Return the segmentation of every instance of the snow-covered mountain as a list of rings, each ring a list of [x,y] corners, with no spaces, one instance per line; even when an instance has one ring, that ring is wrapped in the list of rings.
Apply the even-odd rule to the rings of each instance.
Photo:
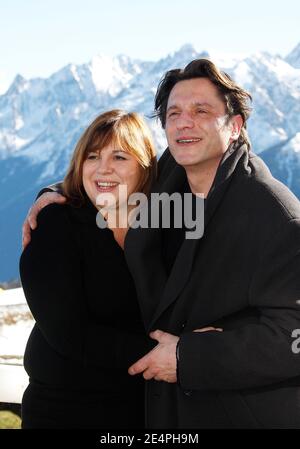
[[[209,57],[229,73],[253,95],[253,114],[249,121],[249,130],[254,150],[266,160],[274,174],[282,180],[300,197],[300,43],[286,58],[266,53],[226,58],[204,52],[199,53],[188,43],[174,53],[158,61],[150,62],[135,60],[123,55],[111,58],[101,55],[86,64],[80,65],[70,64],[46,79],[39,78],[27,80],[18,74],[6,93],[0,97],[0,248],[1,252],[0,281],[4,281],[18,276],[18,259],[20,252],[21,224],[28,208],[40,188],[63,177],[71,154],[82,131],[91,120],[102,111],[114,108],[122,108],[143,113],[151,126],[159,152],[165,147],[166,141],[158,123],[150,117],[153,111],[153,99],[159,81],[166,70],[177,67],[182,67],[196,57]]]
[[[286,58],[286,61],[291,65],[296,68],[300,68],[300,42],[289,54]]]

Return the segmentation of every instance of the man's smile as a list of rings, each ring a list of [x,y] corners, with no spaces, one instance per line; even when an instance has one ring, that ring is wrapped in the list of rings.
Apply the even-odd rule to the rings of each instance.
[[[196,137],[181,137],[177,139],[176,138],[176,143],[180,144],[181,145],[193,144],[201,141],[203,139]]]

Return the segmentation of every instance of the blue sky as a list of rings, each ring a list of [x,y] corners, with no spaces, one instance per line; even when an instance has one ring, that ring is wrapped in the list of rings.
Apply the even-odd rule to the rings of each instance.
[[[77,63],[88,62],[95,54],[102,53],[113,56],[122,53],[129,56],[153,61],[178,49],[185,43],[192,43],[198,51],[211,50],[221,53],[252,53],[263,50],[284,55],[290,52],[300,41],[300,0],[250,0],[246,2],[239,0],[106,0],[0,0],[0,93],[5,90],[18,72],[27,78],[39,76],[47,76],[70,62]]]

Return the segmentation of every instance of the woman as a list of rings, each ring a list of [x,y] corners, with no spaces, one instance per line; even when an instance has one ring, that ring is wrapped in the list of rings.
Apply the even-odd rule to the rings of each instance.
[[[144,383],[142,378],[132,378],[126,373],[130,364],[146,353],[154,344],[145,335],[133,281],[126,265],[123,253],[123,245],[127,229],[114,227],[108,217],[108,228],[100,229],[96,224],[99,195],[110,193],[115,200],[116,213],[120,210],[119,191],[120,186],[126,187],[128,196],[135,191],[147,193],[156,173],[156,160],[154,148],[149,131],[142,119],[137,114],[114,110],[98,116],[82,135],[75,149],[69,169],[63,183],[63,193],[68,199],[65,205],[52,204],[42,210],[38,217],[39,225],[33,233],[31,242],[22,253],[20,264],[21,280],[28,303],[36,322],[28,341],[24,357],[24,365],[31,381],[23,396],[22,407],[23,428],[136,428],[144,426]]]

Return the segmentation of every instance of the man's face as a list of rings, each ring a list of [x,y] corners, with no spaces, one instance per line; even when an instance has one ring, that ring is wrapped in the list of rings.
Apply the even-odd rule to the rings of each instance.
[[[225,104],[221,98],[215,85],[208,78],[195,78],[195,79],[180,81],[172,89],[168,100],[166,118],[166,125],[165,130],[170,151],[177,163],[186,168],[199,167],[208,168],[218,164],[223,155],[232,141],[237,139],[242,125],[242,119],[240,115],[232,117],[228,120]]]

